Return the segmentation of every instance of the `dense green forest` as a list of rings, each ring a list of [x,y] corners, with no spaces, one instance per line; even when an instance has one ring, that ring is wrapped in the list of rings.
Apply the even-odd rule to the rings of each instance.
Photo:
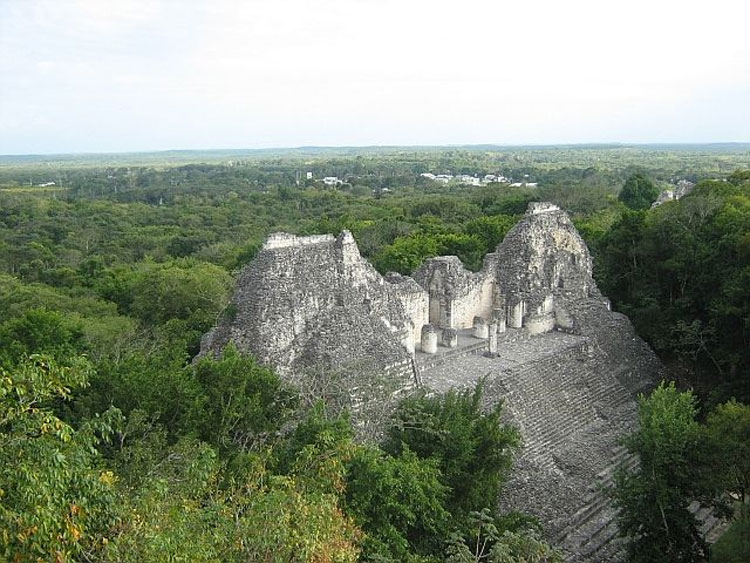
[[[426,149],[217,155],[200,163],[195,155],[159,160],[158,156],[2,159],[0,169],[0,558],[23,561],[557,561],[560,555],[544,541],[537,522],[522,514],[498,514],[495,503],[520,442],[516,430],[500,423],[501,411],[481,412],[481,387],[469,393],[409,398],[398,407],[378,444],[357,443],[348,417],[306,397],[267,368],[229,348],[222,358],[191,363],[201,337],[224,312],[236,272],[252,259],[267,233],[282,230],[303,234],[352,231],[361,251],[381,271],[411,272],[428,257],[453,253],[475,271],[532,201],[551,201],[568,211],[593,253],[597,284],[660,355],[677,387],[663,387],[641,402],[641,431],[627,443],[652,472],[621,476],[616,498],[622,508],[622,531],[634,538],[650,538],[635,515],[668,499],[676,522],[665,544],[632,541],[630,554],[634,561],[697,561],[706,554],[682,508],[687,500],[702,497],[747,530],[748,461],[750,382],[750,159],[747,147],[681,148],[618,147]],[[652,194],[682,178],[698,183],[689,195],[651,210],[626,194]],[[425,174],[501,175],[513,181],[478,185],[442,184],[420,175]],[[684,465],[678,479],[653,477]],[[320,178],[337,176],[342,182],[328,187]]]

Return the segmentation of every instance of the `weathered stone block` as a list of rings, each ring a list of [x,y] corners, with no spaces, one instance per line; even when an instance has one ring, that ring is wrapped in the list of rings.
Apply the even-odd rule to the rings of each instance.
[[[554,330],[555,324],[555,317],[554,313],[549,313],[547,314],[530,316],[526,321],[525,326],[528,333],[532,335],[541,334]]]
[[[571,331],[575,328],[575,324],[573,319],[566,309],[560,305],[556,304],[554,312],[555,316],[555,323],[558,328],[564,331]]]
[[[437,353],[438,329],[434,326],[430,324],[425,324],[421,330],[421,351],[428,354],[433,354]]]
[[[473,321],[473,325],[474,337],[482,339],[488,339],[489,331],[487,321],[483,317],[479,316],[475,316]]]
[[[452,328],[444,328],[442,336],[442,342],[443,346],[451,348],[456,348],[458,345],[458,333],[456,329]]]
[[[542,307],[542,313],[545,314],[553,312],[554,308],[554,297],[552,294],[548,294],[545,298]]]

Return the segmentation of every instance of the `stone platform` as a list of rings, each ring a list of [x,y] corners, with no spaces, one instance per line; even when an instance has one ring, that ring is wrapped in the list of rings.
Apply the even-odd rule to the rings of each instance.
[[[416,350],[414,359],[415,367],[419,374],[433,369],[447,362],[451,362],[459,358],[469,355],[483,354],[487,349],[487,340],[474,337],[472,329],[463,329],[457,331],[457,346],[452,348],[441,345],[438,345],[436,353],[429,354]]]
[[[415,360],[420,373],[423,386],[437,392],[444,392],[452,388],[461,389],[474,386],[481,377],[546,357],[554,356],[566,349],[587,342],[585,337],[558,332],[535,336],[529,336],[521,329],[509,329],[498,336],[498,351],[496,357],[484,357],[487,350],[487,341],[475,338],[471,329],[459,331],[459,346],[455,348],[438,347],[438,354],[416,353]]]
[[[556,331],[530,337],[521,330],[510,329],[498,336],[498,356],[489,357],[482,351],[474,352],[470,336],[465,335],[463,348],[446,349],[437,365],[426,355],[418,355],[422,386],[436,392],[473,387],[481,378],[485,378],[485,396],[488,406],[503,400],[505,420],[520,428],[523,446],[517,457],[512,475],[501,498],[501,510],[521,510],[538,517],[545,526],[549,539],[565,550],[567,561],[591,561],[616,560],[621,547],[615,540],[614,511],[601,487],[610,483],[616,466],[621,463],[632,463],[618,445],[618,438],[633,428],[636,410],[635,393],[627,384],[630,367],[609,356],[597,345],[596,338]]]
[[[415,359],[420,365],[429,364],[434,358],[449,357],[469,348],[482,347],[486,348],[487,340],[474,337],[473,333],[473,329],[461,329],[457,331],[458,345],[454,348],[450,348],[439,344],[435,354],[426,354],[419,350],[415,351]]]

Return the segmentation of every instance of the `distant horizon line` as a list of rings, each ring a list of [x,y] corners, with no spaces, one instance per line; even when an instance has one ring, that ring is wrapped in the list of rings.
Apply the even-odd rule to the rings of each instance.
[[[750,141],[671,142],[627,142],[614,141],[610,142],[550,143],[521,143],[517,144],[499,143],[455,144],[402,144],[338,145],[315,145],[279,146],[248,148],[176,148],[147,150],[95,151],[33,153],[0,153],[0,159],[49,157],[53,158],[99,156],[119,156],[182,154],[193,153],[218,153],[230,154],[307,151],[378,150],[410,150],[461,149],[471,150],[494,149],[540,149],[563,148],[619,148],[642,147],[660,148],[671,147],[680,148],[705,147],[750,148]]]

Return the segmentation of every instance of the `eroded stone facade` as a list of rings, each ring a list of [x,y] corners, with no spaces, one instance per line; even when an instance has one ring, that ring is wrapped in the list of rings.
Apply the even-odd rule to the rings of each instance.
[[[411,277],[389,274],[383,278],[361,255],[351,234],[347,230],[336,238],[330,235],[302,237],[277,232],[268,238],[255,260],[241,273],[230,309],[235,312],[204,338],[202,352],[220,350],[229,341],[285,373],[314,361],[342,365],[365,354],[383,367],[412,357],[421,347],[423,327],[428,324],[439,330],[473,328],[479,323],[524,328],[533,335],[557,329],[575,330],[576,318],[569,302],[583,298],[603,301],[591,277],[591,260],[585,245],[565,213],[550,204],[532,203],[526,215],[508,234],[495,252],[486,256],[481,272],[468,272],[455,255],[429,259]],[[450,346],[451,337],[438,336],[438,343]],[[488,340],[488,331],[482,328],[477,332]]]
[[[232,313],[203,338],[201,353],[218,352],[231,340],[239,349],[273,366],[284,376],[290,376],[311,366],[342,368],[349,364],[360,364],[365,357],[379,370],[388,371],[397,365],[405,388],[414,384],[411,359],[425,320],[426,296],[413,279],[401,276],[382,277],[361,255],[349,231],[337,236],[298,237],[284,233],[271,234],[252,263],[241,272],[229,309]]]

